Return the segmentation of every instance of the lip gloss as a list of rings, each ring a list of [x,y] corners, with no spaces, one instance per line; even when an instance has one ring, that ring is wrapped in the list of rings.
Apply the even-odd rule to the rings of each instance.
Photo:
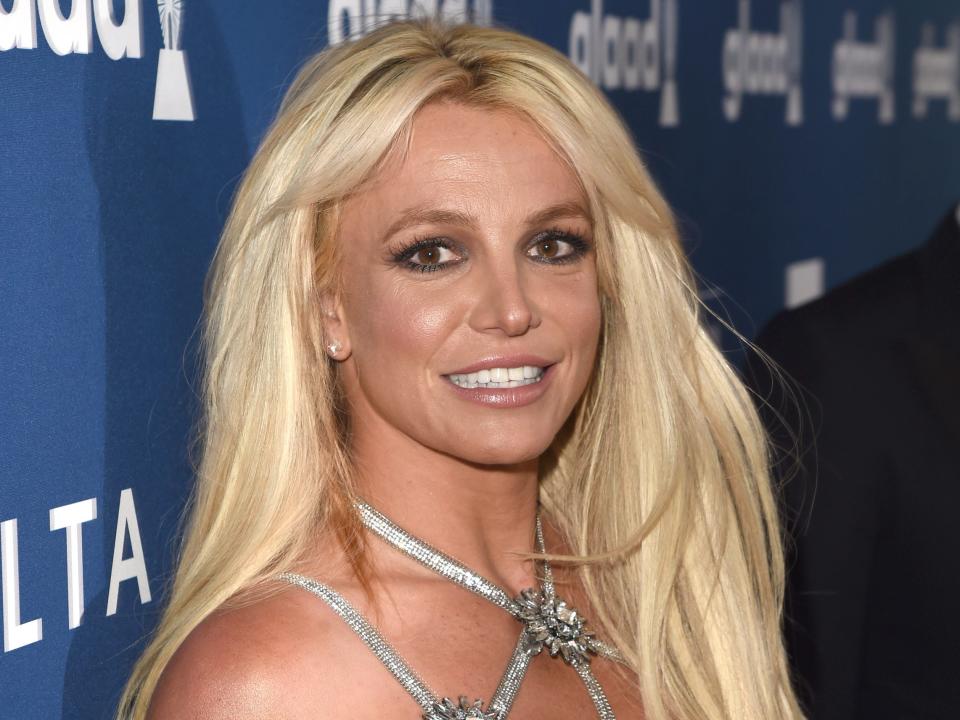
[[[520,407],[533,403],[545,393],[554,373],[555,364],[545,368],[538,382],[510,388],[464,388],[455,384],[448,376],[444,378],[451,389],[461,397],[467,400],[491,407],[500,408],[511,408]]]

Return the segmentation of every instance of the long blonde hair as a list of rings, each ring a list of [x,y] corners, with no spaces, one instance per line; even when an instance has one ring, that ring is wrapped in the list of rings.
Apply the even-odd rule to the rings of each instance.
[[[801,718],[788,675],[781,638],[783,556],[762,428],[744,386],[704,330],[694,282],[670,210],[654,185],[622,121],[600,91],[559,52],[529,37],[504,29],[416,20],[386,24],[366,36],[322,51],[302,67],[237,191],[205,288],[203,410],[199,436],[202,451],[180,555],[163,617],[127,683],[116,717],[142,719],[164,667],[190,632],[214,610],[296,564],[313,529],[334,528],[348,545],[359,527],[353,510],[348,428],[334,371],[323,350],[318,313],[320,293],[337,287],[337,218],[341,201],[371,177],[408,132],[416,110],[438,98],[480,107],[514,110],[534,123],[579,176],[593,214],[603,327],[596,372],[578,406],[541,460],[541,500],[575,552],[587,592],[599,616],[592,621],[618,646],[636,679],[650,720],[673,718]]]

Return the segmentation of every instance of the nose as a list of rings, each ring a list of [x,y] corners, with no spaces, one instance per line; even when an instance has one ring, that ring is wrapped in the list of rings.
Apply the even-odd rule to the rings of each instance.
[[[528,282],[517,262],[505,261],[483,267],[478,281],[480,285],[476,293],[476,301],[471,314],[471,326],[481,332],[500,331],[509,336],[522,335],[530,329],[538,327],[542,320],[539,310],[529,296]]]

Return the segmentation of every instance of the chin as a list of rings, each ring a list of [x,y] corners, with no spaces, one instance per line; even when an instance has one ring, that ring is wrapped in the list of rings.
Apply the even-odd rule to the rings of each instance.
[[[455,449],[449,449],[451,455],[472,463],[487,465],[514,465],[524,463],[539,458],[549,446],[552,440],[532,439],[526,442],[517,442],[517,438],[512,438],[508,441],[497,444],[462,445]]]

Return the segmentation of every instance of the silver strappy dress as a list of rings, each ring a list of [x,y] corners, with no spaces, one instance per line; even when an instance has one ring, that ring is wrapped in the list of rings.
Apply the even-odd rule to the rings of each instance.
[[[550,564],[542,560],[543,588],[523,590],[518,598],[512,598],[501,588],[447,555],[405,531],[369,505],[358,503],[357,508],[366,527],[386,542],[435,572],[505,610],[523,624],[517,642],[496,690],[488,703],[460,696],[455,700],[436,694],[383,637],[349,602],[333,589],[313,579],[293,573],[281,573],[280,578],[312,593],[325,602],[360,638],[421,708],[423,720],[506,720],[532,657],[546,649],[551,656],[561,658],[575,670],[585,685],[600,719],[611,720],[615,717],[604,693],[590,667],[591,654],[615,661],[620,659],[615,649],[597,639],[584,629],[585,620],[556,595]],[[536,524],[536,541],[539,552],[545,553],[541,522],[538,514]]]

